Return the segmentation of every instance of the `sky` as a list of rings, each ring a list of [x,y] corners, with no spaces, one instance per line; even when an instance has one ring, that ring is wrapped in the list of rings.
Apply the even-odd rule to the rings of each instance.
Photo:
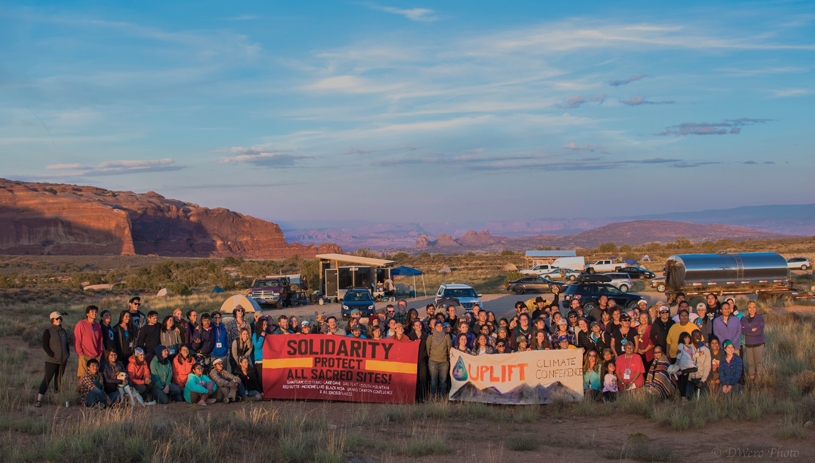
[[[30,181],[92,185],[116,190],[149,191],[208,207],[222,207],[276,222],[355,220],[412,222],[533,220],[543,218],[608,217],[757,205],[809,203],[814,196],[815,3],[802,1],[748,2],[537,2],[466,1],[162,2],[0,2],[0,177]]]

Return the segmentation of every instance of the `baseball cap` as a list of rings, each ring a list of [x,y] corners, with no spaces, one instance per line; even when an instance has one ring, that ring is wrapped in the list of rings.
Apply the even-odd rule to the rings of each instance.
[[[661,306],[660,305],[659,312],[670,312],[670,308],[667,306],[663,306],[665,305]]]
[[[561,318],[558,322],[558,325],[567,325],[568,323],[565,319]]]
[[[362,331],[362,328],[360,324],[355,324],[351,329],[351,331]]]
[[[558,342],[567,341],[569,341],[569,337],[565,335],[563,335],[558,337]]]
[[[360,314],[360,311],[357,309],[353,309],[349,312],[351,315],[355,315]]]
[[[703,302],[701,302],[697,304],[696,309],[697,311],[701,309],[707,310],[707,307],[705,303]]]
[[[136,347],[138,348],[134,349],[134,355],[144,354],[144,350],[142,348]]]
[[[522,342],[526,343],[527,341],[527,339],[523,336],[517,336],[516,339],[516,343],[520,343]]]
[[[647,307],[647,301],[643,299],[642,299],[638,301],[638,304],[645,304]]]
[[[223,360],[220,358],[216,358],[212,363],[213,365],[217,365],[219,363],[223,363]]]
[[[305,320],[301,322],[301,325],[304,326],[310,326],[310,322],[307,320]]]

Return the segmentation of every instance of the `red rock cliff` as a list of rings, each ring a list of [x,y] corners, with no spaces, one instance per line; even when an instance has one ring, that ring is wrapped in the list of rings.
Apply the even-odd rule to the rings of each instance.
[[[0,253],[15,254],[43,254],[82,255],[105,254],[155,254],[167,256],[212,257],[240,256],[251,258],[283,258],[292,256],[311,257],[319,253],[343,252],[339,246],[331,244],[305,246],[297,243],[288,244],[277,224],[220,208],[210,209],[182,201],[167,199],[156,193],[137,194],[130,192],[114,192],[95,187],[18,182],[0,179]]]

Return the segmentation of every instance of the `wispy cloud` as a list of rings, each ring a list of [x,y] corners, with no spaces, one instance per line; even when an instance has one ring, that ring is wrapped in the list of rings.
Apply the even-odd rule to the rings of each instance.
[[[559,108],[567,109],[571,109],[579,107],[585,103],[590,102],[596,102],[602,104],[606,98],[606,94],[601,93],[587,99],[582,96],[575,96],[567,98],[564,102],[554,105]]]
[[[421,22],[434,22],[439,20],[441,18],[434,16],[435,11],[430,9],[422,8],[401,9],[395,7],[375,5],[370,5],[369,8],[373,10],[380,11],[403,16],[409,20]]]
[[[253,15],[237,15],[239,16],[229,17],[231,18],[226,18],[227,21],[243,21],[259,19],[260,17],[261,16]]]
[[[169,158],[157,160],[121,160],[107,161],[94,165],[87,165],[78,163],[62,164],[54,164],[46,166],[46,170],[61,171],[61,173],[46,175],[52,177],[68,177],[118,175],[138,173],[175,171],[183,169],[186,167],[174,163],[173,159]]]
[[[220,158],[217,162],[222,164],[233,163],[246,163],[261,167],[272,167],[283,168],[294,167],[297,162],[301,160],[314,158],[313,156],[299,155],[294,155],[284,152],[257,147],[250,148],[238,147],[231,147],[228,151],[232,153],[237,153],[237,155],[228,157]]]
[[[675,101],[648,101],[645,97],[641,95],[637,95],[627,100],[620,100],[619,102],[624,105],[630,106],[647,105],[675,104]]]
[[[639,75],[632,76],[626,79],[611,80],[606,83],[611,86],[616,87],[629,84],[629,83],[640,80],[648,76],[643,74]]]
[[[786,89],[771,89],[770,92],[772,93],[774,98],[791,97],[807,95],[812,93],[812,89],[804,88],[790,88]]]
[[[370,154],[374,152],[373,150],[367,149],[350,148],[339,154],[344,155],[355,155],[353,154],[359,155]]]
[[[401,85],[378,85],[367,79],[352,75],[341,75],[322,79],[312,84],[301,87],[302,89],[312,91],[320,91],[346,93],[358,93],[362,94],[369,93],[378,93],[396,90],[402,87]]]
[[[674,135],[678,136],[695,135],[714,135],[737,134],[741,133],[741,127],[772,121],[772,119],[762,119],[740,118],[716,123],[706,123],[708,122],[696,123],[688,122],[673,126],[667,127],[665,131],[655,134],[658,136],[663,136]]]
[[[719,71],[733,75],[740,76],[752,76],[768,74],[797,73],[801,73],[808,72],[808,68],[788,66],[790,67],[773,67],[758,69],[749,69],[727,68],[718,69]]]

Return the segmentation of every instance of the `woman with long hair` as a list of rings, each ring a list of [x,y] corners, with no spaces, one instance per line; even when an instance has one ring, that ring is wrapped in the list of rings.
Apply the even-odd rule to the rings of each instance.
[[[488,336],[482,333],[477,336],[476,342],[472,350],[472,355],[477,355],[494,354],[494,347],[490,346],[488,340]]]
[[[126,361],[133,355],[136,345],[137,337],[137,333],[136,329],[131,321],[131,313],[127,310],[123,310],[120,314],[117,325],[113,327],[115,347],[119,359]]]
[[[249,328],[241,328],[238,338],[233,341],[231,348],[230,362],[232,366],[232,371],[237,371],[241,358],[248,358],[253,361],[253,355],[254,345],[250,337]]]
[[[589,396],[592,400],[596,400],[600,395],[602,388],[601,363],[599,359],[599,354],[596,350],[592,350],[587,353],[583,366],[583,378],[584,396]]]
[[[252,336],[252,341],[254,349],[254,366],[262,386],[262,378],[263,346],[265,341],[265,337],[267,333],[268,319],[262,318],[257,321],[255,327],[255,331]]]
[[[654,359],[647,375],[644,387],[648,393],[658,398],[663,399],[668,398],[674,394],[676,387],[668,372],[670,364],[670,360],[665,353],[665,349],[660,345],[656,345],[653,350],[654,352]]]
[[[547,335],[544,331],[536,331],[534,336],[530,345],[530,350],[534,351],[539,350],[547,350],[552,349]]]
[[[181,344],[181,333],[175,325],[175,321],[173,316],[166,316],[162,322],[160,335],[161,345],[165,346],[168,349],[171,360],[176,355]]]
[[[195,358],[191,353],[189,347],[185,344],[180,346],[178,355],[172,360],[173,383],[183,389],[186,384],[187,378],[196,362]]]
[[[637,334],[637,353],[642,356],[643,363],[646,371],[649,369],[654,357],[653,350],[654,346],[650,338],[651,330],[652,327],[649,314],[646,312],[639,313],[639,324],[636,328]]]

